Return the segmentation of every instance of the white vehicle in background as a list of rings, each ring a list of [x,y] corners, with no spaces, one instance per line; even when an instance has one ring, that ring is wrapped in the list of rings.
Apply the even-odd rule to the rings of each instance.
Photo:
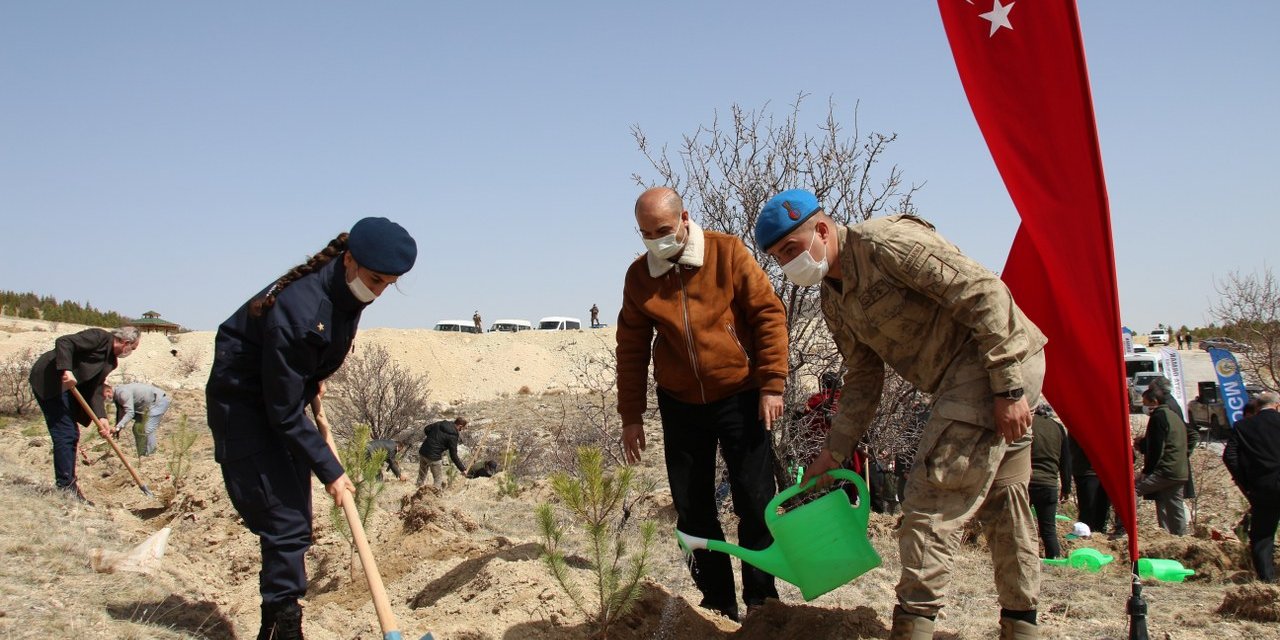
[[[451,332],[472,333],[478,334],[482,332],[481,328],[475,326],[475,322],[460,320],[441,320],[434,327],[435,331]]]
[[[543,318],[539,321],[538,330],[574,330],[581,329],[581,321],[579,318],[553,316]]]
[[[1132,384],[1139,373],[1150,372],[1154,372],[1160,375],[1164,375],[1164,368],[1163,361],[1160,354],[1156,352],[1146,352],[1129,354],[1125,356],[1126,379]]]
[[[1170,344],[1170,333],[1168,329],[1158,329],[1151,331],[1148,335],[1148,342],[1149,346],[1166,345]]]
[[[489,332],[518,332],[532,329],[532,323],[526,320],[512,319],[498,319],[490,327]]]

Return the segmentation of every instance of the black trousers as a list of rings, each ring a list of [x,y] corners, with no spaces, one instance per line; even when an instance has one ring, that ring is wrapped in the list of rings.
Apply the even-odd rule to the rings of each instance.
[[[1035,511],[1039,535],[1045,551],[1045,558],[1057,558],[1061,556],[1061,551],[1056,526],[1056,511],[1059,495],[1059,488],[1055,485],[1030,484],[1028,488],[1031,505]]]
[[[1077,488],[1077,497],[1080,514],[1080,521],[1085,523],[1091,531],[1101,533],[1105,532],[1111,505],[1109,499],[1096,475],[1089,475],[1085,476],[1075,476],[1074,480]]]
[[[746,549],[761,550],[774,542],[763,520],[764,509],[776,493],[771,440],[759,416],[759,392],[750,391],[708,404],[691,404],[682,402],[659,390],[658,398],[663,427],[666,462],[679,531],[703,538],[725,540],[717,514],[716,501],[715,455],[718,447],[726,463],[735,512],[739,519],[738,544]],[[699,549],[694,552],[690,571],[708,607],[737,610],[735,586],[729,555]],[[778,596],[773,575],[742,562],[743,601],[749,606]]]
[[[230,499],[250,531],[259,536],[262,558],[262,568],[259,574],[262,602],[264,606],[288,604],[305,595],[308,585],[304,557],[312,542],[312,513],[310,471],[305,464],[298,463],[286,450],[261,452],[239,460],[224,462],[221,466]]]
[[[1275,582],[1274,555],[1275,539],[1280,519],[1280,497],[1250,498],[1251,516],[1249,535],[1252,560],[1259,580],[1266,582]]]
[[[57,396],[47,399],[37,397],[38,403],[43,413],[52,442],[55,483],[58,488],[68,488],[77,485],[76,460],[80,430],[72,416],[69,392],[64,391]]]

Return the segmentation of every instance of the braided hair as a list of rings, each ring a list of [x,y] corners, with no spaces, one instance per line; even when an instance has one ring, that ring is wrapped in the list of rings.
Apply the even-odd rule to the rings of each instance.
[[[344,232],[329,242],[327,246],[304,263],[293,268],[274,282],[264,295],[253,300],[250,304],[250,316],[259,317],[273,307],[279,294],[292,283],[302,277],[317,271],[326,265],[334,258],[342,254],[347,249],[348,233]]]

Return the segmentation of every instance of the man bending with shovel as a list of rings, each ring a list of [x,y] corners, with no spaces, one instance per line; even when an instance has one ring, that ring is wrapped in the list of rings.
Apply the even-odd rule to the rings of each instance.
[[[312,541],[311,474],[316,475],[339,505],[344,491],[354,493],[354,487],[336,456],[303,410],[320,393],[321,383],[340,367],[351,348],[362,311],[414,264],[417,252],[415,240],[399,225],[384,218],[364,218],[331,241],[319,254],[285,274],[247,303],[219,327],[215,342],[215,356],[206,390],[209,422],[229,497],[248,528],[260,537],[262,558],[260,577],[262,620],[258,640],[297,640],[302,638],[302,611],[297,601],[308,589],[304,557]]]

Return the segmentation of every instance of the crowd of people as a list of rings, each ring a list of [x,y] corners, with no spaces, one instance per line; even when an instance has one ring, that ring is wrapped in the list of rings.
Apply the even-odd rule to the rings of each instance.
[[[1019,308],[1004,283],[917,217],[899,214],[850,225],[836,223],[812,193],[798,189],[778,193],[759,211],[754,229],[756,243],[796,285],[820,287],[822,314],[844,364],[842,376],[828,375],[801,414],[819,426],[821,445],[804,463],[803,480],[829,485],[828,471],[844,467],[865,471],[881,490],[871,497],[877,510],[901,513],[898,542],[901,565],[889,638],[905,640],[929,639],[946,601],[962,527],[976,518],[990,541],[1001,639],[1036,639],[1041,559],[1061,554],[1054,523],[1057,505],[1076,489],[1080,521],[1092,531],[1105,532],[1110,504],[1081,448],[1041,402],[1046,338]],[[645,422],[650,374],[656,382],[663,457],[679,530],[695,537],[724,539],[717,508],[716,453],[723,458],[742,548],[762,550],[773,542],[762,513],[777,491],[772,430],[784,415],[783,390],[789,375],[787,314],[765,271],[739,238],[700,228],[673,189],[658,186],[639,195],[633,213],[646,250],[626,271],[617,328],[617,403],[625,461],[638,464],[647,449]],[[324,383],[350,352],[363,310],[416,263],[417,243],[402,226],[384,218],[365,218],[246,302],[218,328],[206,396],[215,452],[232,505],[261,542],[261,637],[302,638],[300,599],[308,587],[304,558],[312,540],[311,475],[338,502],[355,487],[305,408],[319,412]],[[32,370],[31,381],[53,438],[56,485],[82,499],[74,470],[80,424],[95,424],[104,438],[134,423],[139,453],[154,452],[156,430],[170,402],[164,391],[147,385],[105,385],[106,376],[139,344],[136,328],[92,329],[58,339]],[[1134,491],[1155,502],[1159,525],[1178,536],[1186,532],[1185,494],[1193,485],[1187,455],[1197,445],[1166,380],[1157,379],[1143,395],[1150,414],[1146,435],[1134,445],[1144,458]],[[1257,413],[1239,424],[1223,458],[1252,507],[1251,542],[1260,578],[1269,580],[1280,503],[1280,426],[1274,394],[1262,394]],[[699,549],[688,566],[706,609],[736,621],[779,596],[773,575],[748,564],[740,565],[741,597],[729,556]],[[870,451],[865,438],[882,396],[886,366],[933,400],[914,452]],[[465,417],[428,424],[421,447],[418,484],[443,485],[446,455],[459,472],[468,472],[457,451]],[[398,461],[407,441],[370,442],[369,452],[384,452],[387,471],[404,480]],[[68,394],[73,390],[91,399],[96,416],[84,416]],[[108,397],[120,407],[114,429],[102,410]],[[489,463],[475,473],[494,473]]]

